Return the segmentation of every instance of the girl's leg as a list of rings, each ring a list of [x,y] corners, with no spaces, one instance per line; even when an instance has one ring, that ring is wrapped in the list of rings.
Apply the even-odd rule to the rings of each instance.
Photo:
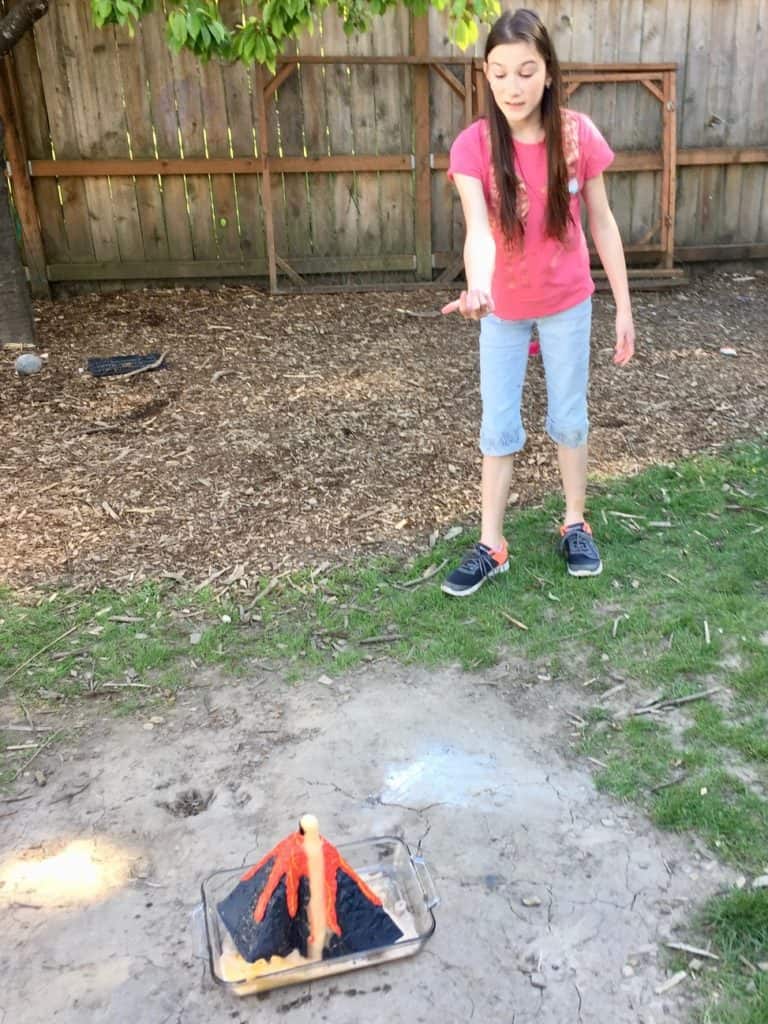
[[[481,543],[493,550],[500,549],[504,544],[503,523],[513,475],[513,455],[495,456],[485,455],[482,461],[482,483],[481,488],[482,500]]]
[[[531,321],[505,321],[491,315],[481,320],[480,343],[480,379],[483,410],[480,437],[480,445],[483,456],[481,493],[482,499],[481,542],[493,550],[503,545],[503,523],[513,474],[513,454],[521,449],[526,441],[520,414],[521,400],[527,365]]]
[[[570,574],[579,577],[598,575],[603,569],[599,553],[584,518],[587,477],[587,439],[588,431],[587,398],[591,317],[591,299],[575,307],[540,321],[541,350],[545,367],[548,396],[547,431],[558,446],[558,458],[565,495],[565,518],[561,533],[561,548]]]
[[[508,569],[508,558],[503,533],[503,519],[508,500],[513,468],[513,453],[521,449],[526,441],[520,415],[520,407],[527,362],[531,323],[527,321],[504,321],[492,315],[482,318],[480,332],[480,374],[483,411],[479,445],[483,454],[482,481],[482,525],[480,542],[443,582],[441,590],[455,597],[467,596],[473,593],[489,578]]]
[[[587,443],[577,448],[570,448],[563,445],[558,445],[558,459],[565,496],[565,512],[564,525],[582,522],[584,518],[587,480],[587,464],[588,452]]]
[[[587,439],[589,426],[587,407],[587,395],[589,371],[589,349],[591,322],[591,298],[572,308],[539,321],[540,344],[546,377],[548,404],[546,427],[548,433],[558,446],[558,458],[565,495],[565,525],[583,521],[587,476]]]

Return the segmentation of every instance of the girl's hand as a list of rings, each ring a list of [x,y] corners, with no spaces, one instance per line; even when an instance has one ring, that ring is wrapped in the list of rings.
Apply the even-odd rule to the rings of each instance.
[[[460,298],[447,304],[442,308],[441,312],[446,315],[458,311],[464,318],[478,320],[492,312],[495,308],[492,298],[489,293],[479,289],[473,289],[461,292]]]
[[[618,313],[616,317],[616,343],[613,361],[617,366],[624,366],[632,359],[635,349],[635,330],[631,313]]]

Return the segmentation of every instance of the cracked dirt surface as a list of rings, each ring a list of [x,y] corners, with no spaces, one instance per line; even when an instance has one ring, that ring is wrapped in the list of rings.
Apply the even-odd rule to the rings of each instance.
[[[691,996],[690,981],[660,996],[654,990],[668,977],[663,946],[699,903],[732,880],[729,872],[686,838],[657,833],[639,813],[595,791],[588,767],[567,751],[567,711],[577,709],[578,694],[564,682],[535,685],[535,668],[510,662],[481,673],[433,672],[381,661],[327,685],[309,680],[295,687],[255,667],[245,681],[232,683],[210,672],[192,679],[173,707],[146,712],[140,719],[103,721],[84,711],[77,740],[60,754],[46,752],[35,763],[49,775],[43,789],[28,775],[16,796],[29,797],[0,806],[0,910],[6,923],[0,963],[0,1024],[28,1024],[55,1019],[60,1024],[209,1024],[213,1021],[372,1022],[503,1022],[507,1024],[683,1024]],[[218,868],[249,864],[294,828],[300,812],[317,813],[325,836],[337,843],[379,835],[398,834],[425,855],[441,897],[435,934],[423,952],[406,960],[239,1000],[213,985],[204,962],[196,958],[189,923],[203,877]],[[41,859],[59,856],[75,867],[66,884],[48,884],[39,873]],[[170,813],[167,805],[185,794],[214,792],[185,817]]]

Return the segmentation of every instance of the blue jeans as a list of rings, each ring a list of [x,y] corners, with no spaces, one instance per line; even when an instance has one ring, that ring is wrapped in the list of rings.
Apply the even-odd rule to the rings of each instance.
[[[589,427],[587,403],[592,302],[591,297],[577,305],[553,315],[523,320],[503,320],[491,314],[480,320],[480,369],[482,408],[480,447],[484,455],[499,456],[511,454],[523,448],[526,438],[520,415],[522,392],[527,366],[529,342],[533,323],[538,325],[541,353],[545,371],[548,402],[546,430],[555,443],[576,449],[586,443]]]

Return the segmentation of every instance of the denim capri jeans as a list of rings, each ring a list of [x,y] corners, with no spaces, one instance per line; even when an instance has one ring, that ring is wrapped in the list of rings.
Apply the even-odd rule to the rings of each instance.
[[[572,307],[552,315],[522,320],[503,320],[491,314],[480,320],[480,371],[482,406],[480,446],[483,455],[500,456],[511,454],[524,448],[526,436],[521,419],[521,403],[532,325],[537,324],[546,381],[548,405],[545,427],[548,434],[556,443],[573,449],[586,444],[589,427],[587,408],[592,301],[591,297]]]

